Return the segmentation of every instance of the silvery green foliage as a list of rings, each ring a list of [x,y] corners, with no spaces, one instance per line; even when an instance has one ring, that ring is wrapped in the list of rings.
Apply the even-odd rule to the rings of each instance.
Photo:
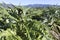
[[[39,9],[31,8],[27,8],[24,10],[20,8],[16,7],[14,9],[8,8],[9,9],[1,8],[0,9],[0,40],[54,40],[53,36],[50,34],[50,31],[52,27],[47,26],[51,24],[53,26],[54,26],[53,23],[59,19],[59,16],[56,15],[59,15],[60,15],[58,10],[57,12],[54,8],[54,10],[52,9],[48,9],[48,11],[41,9],[43,10]],[[24,12],[19,11],[20,9]],[[58,25],[59,20],[57,23]],[[55,18],[56,16],[57,18],[58,19]],[[51,32],[53,33],[52,30]],[[27,10],[27,11],[26,12],[26,10]],[[58,11],[58,14],[57,13]],[[54,14],[53,15],[53,13],[54,13]]]

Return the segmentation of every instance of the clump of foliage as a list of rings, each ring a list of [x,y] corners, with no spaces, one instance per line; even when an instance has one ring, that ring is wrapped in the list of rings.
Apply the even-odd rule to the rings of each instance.
[[[47,9],[49,10],[44,10],[42,15],[40,16],[44,19],[43,22],[44,24],[48,25],[49,28],[50,26],[51,30],[50,32],[56,40],[60,40],[60,9],[58,8],[51,7],[49,8]]]
[[[14,7],[12,10],[11,8],[7,8],[6,10],[5,8],[0,8],[0,40],[54,40],[53,36],[55,37],[57,37],[54,35],[52,36],[50,33],[52,33],[52,34],[55,33],[54,31],[58,30],[57,32],[59,33],[59,31],[60,29],[59,29],[59,26],[60,26],[60,18],[59,17],[60,17],[60,12],[59,12],[59,9],[58,10],[57,9],[50,8],[50,9],[44,10],[44,9],[26,8],[26,10],[23,10],[23,8],[21,9],[22,8]],[[54,24],[56,24],[57,25],[58,29],[54,30],[55,29],[55,25]],[[58,37],[57,39],[59,39]],[[27,11],[26,10],[27,10]],[[54,29],[53,28],[54,28]],[[58,30],[59,29],[59,30]],[[58,35],[58,34],[57,34]]]

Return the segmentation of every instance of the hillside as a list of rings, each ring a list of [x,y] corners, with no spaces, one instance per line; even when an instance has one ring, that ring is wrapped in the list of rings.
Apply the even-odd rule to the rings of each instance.
[[[0,4],[0,5],[2,5],[0,6],[0,40],[60,40],[60,8],[57,7],[49,7],[49,8],[33,8],[34,7],[30,8],[30,6],[25,8],[20,6],[19,7],[15,7],[14,5],[11,6],[10,4],[9,5],[4,3],[4,4]],[[39,6],[39,7],[41,6],[41,7],[44,6],[44,7],[47,7],[48,5],[41,5],[41,4],[37,5],[37,6]],[[16,8],[9,8],[12,7],[12,6]],[[36,5],[33,6],[35,7]],[[2,8],[1,6],[3,6]],[[9,7],[10,6],[10,7]],[[7,8],[7,9],[6,9]]]

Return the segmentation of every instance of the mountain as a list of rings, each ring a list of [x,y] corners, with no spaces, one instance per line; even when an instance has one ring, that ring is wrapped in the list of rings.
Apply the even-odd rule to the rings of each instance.
[[[53,6],[60,7],[60,5],[56,5],[46,4],[28,4],[30,5],[26,5],[26,7],[34,7],[32,8],[41,7],[49,7]]]
[[[14,8],[14,5],[10,4],[0,3],[0,7],[8,8],[11,7],[9,8]]]
[[[40,7],[44,8],[45,7],[49,7],[53,6],[56,7],[60,7],[60,5],[56,5],[46,4],[30,4],[28,5],[24,5],[22,6],[29,7],[35,8],[38,7],[36,8]],[[16,5],[15,6],[11,4],[0,3],[0,7],[8,8],[11,7],[9,8],[14,8]],[[18,4],[18,6],[19,6],[19,5]]]

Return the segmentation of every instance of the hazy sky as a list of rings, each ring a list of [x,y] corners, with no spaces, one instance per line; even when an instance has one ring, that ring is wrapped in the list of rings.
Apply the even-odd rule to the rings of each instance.
[[[60,5],[60,0],[0,0],[0,2],[4,2],[8,4],[11,3],[15,5],[20,5],[18,4],[23,5],[34,4],[53,4],[57,5],[55,4]]]

